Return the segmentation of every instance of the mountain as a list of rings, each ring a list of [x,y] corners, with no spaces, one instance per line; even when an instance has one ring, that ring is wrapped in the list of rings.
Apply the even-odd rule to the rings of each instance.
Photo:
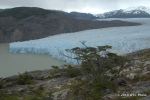
[[[74,12],[70,12],[71,16],[72,16],[78,19],[88,20],[92,19],[96,19],[99,18],[89,13],[84,13]]]
[[[85,15],[82,19],[83,13],[82,16],[78,17],[76,17],[80,15],[77,13],[67,13],[62,11],[52,10],[46,10],[41,8],[31,7],[16,7],[18,8],[4,9],[0,12],[0,42],[4,42],[23,41],[27,40],[43,38],[48,36],[62,33],[75,32],[88,29],[92,29],[106,27],[116,26],[120,26],[137,25],[137,23],[132,23],[120,21],[114,21],[110,22],[106,21],[97,21],[91,18],[89,19],[85,18],[87,20],[82,20],[84,19]]]
[[[116,10],[104,13],[105,14],[98,14],[97,16],[100,18],[150,18],[150,8],[141,6],[139,7],[135,7],[124,9]]]

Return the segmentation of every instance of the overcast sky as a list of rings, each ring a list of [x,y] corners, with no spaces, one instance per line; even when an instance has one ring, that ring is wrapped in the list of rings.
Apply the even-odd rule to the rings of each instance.
[[[8,8],[24,6],[35,7],[39,7],[47,9],[51,9],[67,11],[67,12],[74,11],[82,12],[91,13],[95,14],[118,9],[131,7],[142,6],[150,7],[150,0],[0,0],[0,8]]]

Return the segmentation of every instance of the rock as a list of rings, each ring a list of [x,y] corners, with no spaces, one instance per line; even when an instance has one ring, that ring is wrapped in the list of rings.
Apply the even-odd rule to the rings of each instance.
[[[145,61],[144,64],[144,66],[149,66],[150,68],[150,61]]]
[[[113,91],[109,89],[106,89],[102,92],[105,94],[109,94],[113,93]]]
[[[53,93],[53,97],[55,97],[52,99],[57,100],[69,100],[67,98],[69,93],[69,89],[66,89]]]
[[[115,83],[119,86],[126,86],[127,85],[127,81],[123,78],[117,78],[119,79],[115,80]]]
[[[134,76],[138,76],[137,75],[136,73],[129,73],[126,77],[132,80],[136,77]]]
[[[150,96],[146,96],[148,97],[144,97],[141,99],[139,100],[150,100]]]
[[[102,100],[114,100],[118,97],[117,96],[116,94],[109,94],[105,96],[104,96]]]
[[[143,82],[138,82],[134,84],[132,84],[132,91],[135,93],[144,93],[146,91],[150,90],[150,81],[141,81]]]

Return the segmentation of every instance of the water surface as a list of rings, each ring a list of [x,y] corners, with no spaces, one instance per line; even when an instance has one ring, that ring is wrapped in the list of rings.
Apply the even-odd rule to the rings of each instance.
[[[66,63],[61,61],[60,61],[50,57],[51,56],[46,55],[42,55],[26,54],[13,54],[9,53],[9,45],[7,44],[0,44],[0,77],[4,77],[9,76],[20,73],[27,71],[40,70],[49,69],[51,65],[62,65]]]

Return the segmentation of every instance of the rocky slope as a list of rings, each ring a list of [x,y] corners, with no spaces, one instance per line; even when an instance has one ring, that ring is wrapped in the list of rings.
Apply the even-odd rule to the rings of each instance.
[[[80,13],[68,13],[60,11],[51,10],[47,10],[39,8],[21,7],[16,7],[18,8],[6,9],[2,10],[0,13],[0,42],[4,42],[21,41],[35,39],[46,37],[52,35],[63,33],[74,32],[89,29],[93,29],[106,27],[123,26],[129,26],[138,25],[140,24],[127,22],[119,21],[95,21],[94,19],[97,18],[93,16],[88,14]]]
[[[77,82],[79,82],[80,79],[84,79],[84,77],[78,76],[72,76],[76,74],[69,74],[64,70],[59,70],[61,71],[55,70],[58,68],[54,66],[53,67],[54,69],[42,71],[36,71],[23,74],[18,76],[14,76],[6,78],[0,80],[0,98],[6,100],[11,100],[14,98],[13,100],[31,100],[32,96],[35,95],[37,99],[33,98],[36,100],[71,100],[70,97],[70,91],[71,86]],[[120,75],[121,77],[115,81],[118,85],[118,87],[119,87],[115,93],[114,93],[108,90],[104,92],[108,93],[103,97],[103,100],[149,100],[150,98],[150,49],[145,49],[147,50],[143,50],[126,55],[127,58],[130,59],[124,66],[125,67],[121,70]],[[79,65],[74,67],[79,68]],[[79,98],[78,98],[78,100],[84,100]],[[40,97],[45,97],[41,99]],[[15,99],[18,98],[19,96],[19,99]],[[10,98],[12,98],[11,99],[7,99]]]

